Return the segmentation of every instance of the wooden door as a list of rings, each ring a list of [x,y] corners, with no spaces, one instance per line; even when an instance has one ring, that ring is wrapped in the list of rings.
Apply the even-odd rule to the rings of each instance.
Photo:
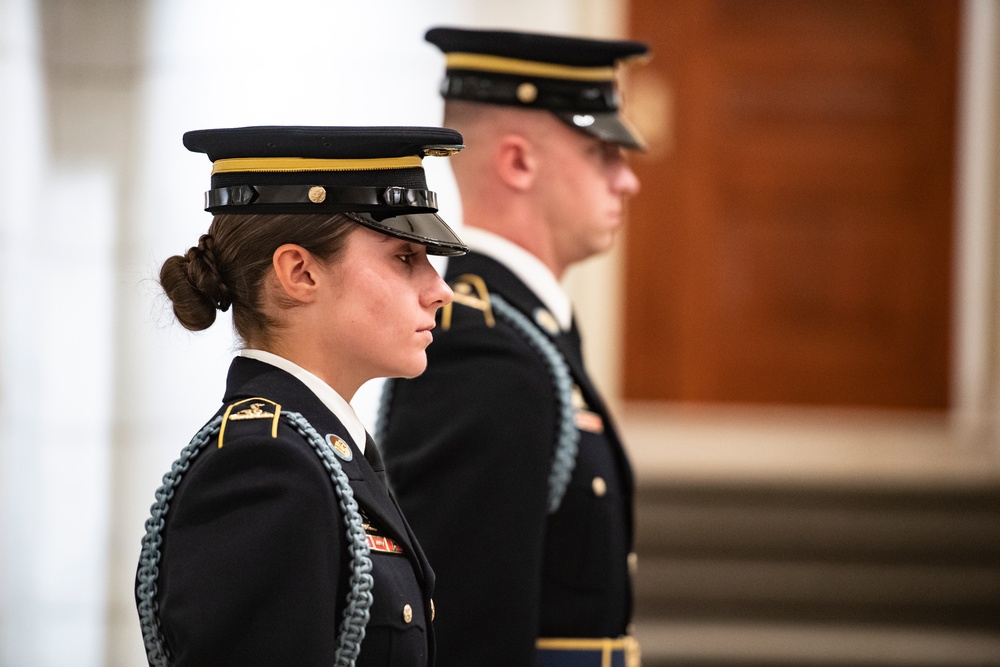
[[[654,58],[629,70],[625,91],[626,110],[650,141],[650,150],[632,160],[644,189],[630,204],[626,244],[626,311],[624,393],[628,399],[939,408],[948,407],[954,152],[958,3],[951,0],[630,0],[630,37],[650,43]]]

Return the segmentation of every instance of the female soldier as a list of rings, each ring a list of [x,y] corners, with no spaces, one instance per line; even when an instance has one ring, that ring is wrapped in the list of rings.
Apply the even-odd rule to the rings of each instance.
[[[423,371],[437,308],[451,301],[452,293],[427,260],[427,254],[458,255],[467,249],[436,213],[435,193],[428,191],[420,159],[425,155],[448,155],[462,148],[459,133],[439,128],[252,127],[188,132],[183,139],[188,150],[206,153],[214,166],[205,209],[215,214],[208,231],[188,253],[166,260],[159,279],[181,324],[194,332],[211,326],[218,310],[233,308],[233,323],[242,348],[231,365],[222,406],[185,449],[164,480],[147,525],[137,578],[137,603],[149,662],[153,665],[427,665],[433,663],[433,574],[387,487],[379,452],[348,403],[363,382],[380,376],[414,376]]]

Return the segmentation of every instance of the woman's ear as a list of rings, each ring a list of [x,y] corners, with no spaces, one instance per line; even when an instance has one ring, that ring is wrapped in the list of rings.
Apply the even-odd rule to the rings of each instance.
[[[295,302],[308,303],[315,299],[317,284],[316,275],[318,264],[310,252],[296,244],[284,244],[276,249],[272,257],[272,264],[275,272],[275,276],[285,294]]]
[[[537,173],[537,163],[531,142],[524,136],[516,134],[507,134],[499,139],[494,156],[496,172],[504,183],[515,190],[526,190],[532,185]]]

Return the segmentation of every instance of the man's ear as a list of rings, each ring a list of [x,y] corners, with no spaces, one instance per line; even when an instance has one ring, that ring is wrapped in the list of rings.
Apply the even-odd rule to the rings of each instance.
[[[295,302],[306,303],[313,301],[316,293],[317,283],[315,272],[318,268],[318,264],[310,252],[296,244],[284,244],[276,249],[272,257],[272,264],[275,272],[275,276],[286,295]]]
[[[496,172],[504,183],[515,190],[525,190],[530,188],[537,174],[537,162],[531,142],[523,136],[516,134],[506,134],[499,140],[494,156]]]

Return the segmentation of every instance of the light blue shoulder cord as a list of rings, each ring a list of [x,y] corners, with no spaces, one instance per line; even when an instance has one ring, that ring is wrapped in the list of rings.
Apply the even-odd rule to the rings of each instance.
[[[309,442],[329,472],[344,520],[351,570],[346,608],[340,625],[334,667],[352,667],[359,654],[373,599],[372,564],[360,513],[347,477],[329,446],[301,414],[294,412],[284,412],[280,415]],[[145,523],[146,533],[142,540],[137,591],[140,622],[148,660],[153,667],[166,667],[170,664],[159,623],[156,603],[158,568],[165,517],[177,486],[199,452],[219,432],[222,416],[217,416],[200,430],[183,450],[163,479],[163,484],[156,492],[150,518]]]
[[[553,342],[543,333],[522,313],[510,305],[499,295],[490,293],[490,302],[495,313],[510,323],[513,327],[542,357],[549,369],[556,391],[560,416],[558,437],[549,478],[548,513],[553,514],[558,510],[575,467],[579,441],[579,433],[575,421],[575,410],[572,400],[573,381],[567,363]],[[375,429],[380,438],[385,432],[395,380],[389,379],[384,383]]]

